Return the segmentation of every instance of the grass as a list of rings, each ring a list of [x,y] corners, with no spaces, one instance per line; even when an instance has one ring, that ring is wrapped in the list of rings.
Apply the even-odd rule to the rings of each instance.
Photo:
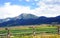
[[[10,38],[60,38],[60,35],[54,34],[56,35],[52,34],[47,34],[49,35],[43,34],[45,35],[41,34],[43,35],[39,34],[34,36],[32,35],[20,35],[10,36]],[[5,37],[7,36],[3,37],[3,38],[7,38]],[[0,38],[1,38],[1,37],[0,36]]]
[[[31,33],[32,34],[33,33],[33,28],[30,28],[30,27],[25,27],[23,26],[22,28],[20,28],[19,27],[17,28],[16,27],[14,28],[13,26],[12,28],[10,27],[11,29],[8,30],[13,34],[15,33],[16,34],[16,33],[19,33],[19,34],[28,34],[28,33]],[[34,30],[36,33],[42,33],[42,32],[45,32],[45,33],[53,33],[53,34],[57,33],[57,27],[52,27],[51,26],[49,27],[49,26],[46,26],[46,27],[41,27],[39,26],[39,27],[38,26],[34,28]],[[4,33],[7,33],[7,30],[0,30],[0,34],[4,34]],[[23,28],[24,27],[24,28]]]
[[[42,32],[53,33],[53,32],[56,33],[57,32],[57,28],[48,28],[44,27],[46,28],[36,28],[34,29],[38,34],[38,32]],[[10,32],[13,33],[24,33],[25,35],[26,31],[28,33],[32,33],[33,31],[34,30],[31,28],[27,29],[11,29]],[[7,31],[5,30],[2,30],[1,29],[0,34],[4,33],[7,33]]]
[[[11,38],[60,38],[60,35],[57,35],[57,27],[55,26],[49,26],[45,25],[41,26],[37,25],[39,26],[35,25],[37,26],[19,26],[13,27],[8,27],[9,29],[9,31],[12,35],[11,34]],[[6,28],[5,26],[5,28],[1,28],[0,33],[1,34],[7,34],[8,31],[4,29]],[[36,35],[37,36],[33,36],[33,31],[35,31]],[[35,28],[33,29],[32,27],[33,27]],[[6,36],[3,37],[6,38]],[[41,34],[42,34],[42,35],[41,36]],[[0,37],[1,38],[1,35]]]

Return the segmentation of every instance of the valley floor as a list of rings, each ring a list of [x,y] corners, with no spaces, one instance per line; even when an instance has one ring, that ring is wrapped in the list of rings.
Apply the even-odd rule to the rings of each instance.
[[[9,37],[14,38],[60,38],[60,35],[58,35],[58,30],[57,26],[47,25],[48,24],[44,24],[40,25],[37,25],[33,26],[35,25],[29,26],[18,26],[10,27],[6,27],[2,28],[1,26],[0,31],[0,38],[3,38],[1,37],[5,38]],[[11,34],[10,35],[10,36],[7,35]],[[7,29],[6,30],[6,28],[7,28]]]

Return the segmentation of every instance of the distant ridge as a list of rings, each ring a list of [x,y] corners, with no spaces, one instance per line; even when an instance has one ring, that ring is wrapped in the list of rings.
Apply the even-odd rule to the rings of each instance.
[[[48,18],[43,16],[39,17],[32,14],[24,14],[24,13],[16,17],[12,18],[0,19],[0,27],[10,26],[14,26],[25,25],[30,25],[43,24],[50,24],[54,22],[58,22],[56,23],[60,24],[60,16],[54,17],[50,17]]]

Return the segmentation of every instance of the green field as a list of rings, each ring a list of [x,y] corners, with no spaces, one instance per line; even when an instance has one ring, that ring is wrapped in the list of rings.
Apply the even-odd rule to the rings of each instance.
[[[33,27],[35,28],[31,28],[34,26],[29,27],[30,26],[20,26],[22,27],[18,26],[20,27],[8,27],[9,29],[9,32],[13,34],[32,34],[34,30],[37,34],[42,33],[51,33],[56,34],[57,32],[57,27],[55,26],[35,26]],[[6,29],[5,31],[5,27],[4,29],[0,30],[0,34],[6,34],[8,31]]]
[[[14,38],[20,38],[18,37],[22,38],[24,37],[25,38],[33,38],[34,33],[32,32],[35,32],[36,36],[38,36],[42,34],[49,34],[47,35],[52,34],[57,34],[58,33],[57,26],[53,26],[43,25],[38,25],[34,26],[21,26],[9,27],[0,28],[0,34],[7,34],[8,32],[9,31],[4,29],[6,28],[10,28],[9,29],[10,34],[12,34],[11,38],[12,37],[14,36]],[[55,37],[55,36],[54,35],[54,37]]]
[[[44,34],[46,35],[35,35],[37,36],[29,35],[18,35],[10,36],[10,38],[60,38],[60,35],[54,34],[55,35],[52,34],[48,35]],[[0,35],[0,38],[8,38],[6,36],[2,37]]]

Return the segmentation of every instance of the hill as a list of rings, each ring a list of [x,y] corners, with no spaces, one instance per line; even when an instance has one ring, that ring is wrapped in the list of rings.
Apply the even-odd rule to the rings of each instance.
[[[30,14],[24,14],[24,13],[16,17],[12,18],[0,19],[0,27],[9,26],[14,26],[18,25],[16,26],[21,25],[32,25],[45,24],[50,24],[54,22],[58,22],[56,23],[60,24],[60,16],[54,17],[48,17],[50,18],[42,16],[40,17]]]

